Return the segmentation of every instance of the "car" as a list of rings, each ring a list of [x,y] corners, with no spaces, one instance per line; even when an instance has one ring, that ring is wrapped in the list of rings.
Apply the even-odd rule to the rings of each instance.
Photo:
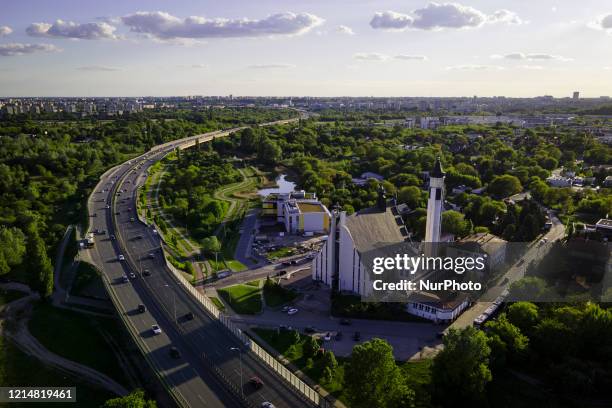
[[[129,274],[129,278],[132,279],[136,279],[136,274],[134,272],[130,272]]]
[[[130,222],[134,222],[135,221],[134,217],[131,217],[130,220]]]
[[[181,357],[181,353],[180,352],[175,346],[172,346],[169,351],[171,357],[177,359]]]
[[[281,311],[285,313],[289,311],[290,307],[291,306],[283,306],[281,310]]]
[[[143,275],[146,276],[151,276],[151,273],[149,269],[145,269],[143,272]]]
[[[296,308],[290,308],[287,312],[288,315],[294,315],[300,311]]]
[[[260,408],[276,408],[271,402],[265,401],[260,405]]]
[[[258,377],[254,376],[249,379],[249,384],[256,389],[260,389],[262,388],[264,384],[262,380]]]
[[[122,283],[126,283],[130,281],[129,280],[127,276],[125,275],[123,275],[120,279],[120,280]]]
[[[353,338],[354,341],[359,341],[361,340],[361,336],[360,331],[359,333],[358,331],[354,333]]]
[[[106,207],[106,209],[110,209],[110,205],[106,205],[105,209]]]
[[[351,320],[344,318],[345,319],[341,319],[340,323],[341,325],[350,326],[351,324]]]
[[[115,240],[116,238],[114,234],[111,234],[110,237],[111,240]]]
[[[149,253],[148,256],[150,259],[154,259],[155,258],[155,254],[153,253]]]
[[[155,229],[152,230],[153,234],[158,234],[158,231]]]
[[[124,261],[125,259],[124,255],[120,254],[118,256],[118,261]]]
[[[341,341],[343,337],[343,333],[340,331],[338,331],[335,336],[335,340],[337,341]]]
[[[120,211],[118,211],[114,214],[116,215],[120,215]]]
[[[137,240],[143,239],[143,235],[137,235],[132,239]]]
[[[146,311],[146,306],[143,304],[139,304],[137,308],[137,311],[140,313],[145,313]]]
[[[162,333],[162,332],[161,328],[157,325],[155,324],[151,326],[152,333],[155,335],[158,335]]]
[[[332,336],[330,332],[328,332],[323,338],[324,341],[330,341]]]
[[[194,316],[193,312],[189,312],[185,314],[184,317],[185,320],[193,320],[195,316]]]
[[[304,329],[304,332],[309,334],[314,333],[316,332],[316,328],[313,326],[309,326]]]
[[[105,230],[101,230],[97,233],[100,235],[105,235],[106,233],[106,231]]]

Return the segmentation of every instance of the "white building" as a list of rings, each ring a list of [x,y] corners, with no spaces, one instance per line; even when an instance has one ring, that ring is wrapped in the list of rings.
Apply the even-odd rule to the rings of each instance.
[[[433,170],[429,174],[429,198],[427,208],[427,217],[425,235],[425,242],[440,242],[442,213],[444,200],[444,175],[439,156],[435,162]]]
[[[556,176],[551,176],[546,179],[546,182],[552,187],[571,187],[572,183],[572,179],[568,177]]]
[[[275,218],[277,222],[282,223],[288,233],[294,234],[305,233],[328,233],[330,228],[330,223],[331,215],[329,211],[316,197],[316,193],[308,193],[303,190],[280,194],[276,193],[271,194],[264,199],[262,203],[262,216]]]

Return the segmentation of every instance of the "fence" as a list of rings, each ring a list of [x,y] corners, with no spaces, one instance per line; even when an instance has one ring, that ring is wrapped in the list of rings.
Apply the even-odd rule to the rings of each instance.
[[[251,351],[307,399],[311,402],[319,406],[324,407],[333,406],[333,404],[322,398],[320,394],[294,374],[278,360],[246,335],[225,315],[219,311],[209,298],[197,291],[167,259],[165,251],[162,246],[168,269],[172,272],[174,276],[191,295],[200,302],[209,313],[217,319],[244,344],[248,346]]]

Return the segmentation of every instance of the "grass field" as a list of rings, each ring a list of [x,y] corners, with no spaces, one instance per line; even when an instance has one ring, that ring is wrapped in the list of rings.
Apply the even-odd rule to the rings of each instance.
[[[102,280],[94,266],[86,262],[80,262],[75,275],[70,292],[72,295],[83,296],[91,296],[95,294],[105,294],[105,289]]]
[[[293,255],[295,252],[295,248],[289,247],[282,247],[272,251],[268,252],[266,255],[268,259],[273,260]]]
[[[36,359],[25,354],[4,337],[0,335],[0,385],[5,386],[43,386],[70,387],[77,386],[77,403],[53,403],[52,406],[57,408],[100,407],[107,399],[114,398],[115,395],[82,382],[73,377],[45,366]],[[30,407],[36,405],[43,406],[47,404],[18,403],[11,403],[10,407]],[[0,404],[0,406],[9,406],[8,404]]]
[[[262,301],[261,294],[262,290],[258,287],[242,284],[240,284],[217,290],[218,294],[227,302],[236,313],[241,314],[256,314],[261,312],[262,308]]]
[[[47,349],[61,356],[81,363],[106,374],[121,384],[127,384],[124,373],[111,347],[104,339],[101,333],[106,333],[118,341],[117,334],[124,330],[119,321],[112,318],[106,318],[82,315],[71,311],[56,308],[48,304],[40,303],[35,308],[32,318],[29,323],[29,330]]]
[[[3,305],[26,296],[26,293],[24,292],[12,290],[0,289],[0,305]]]
[[[225,306],[219,298],[211,296],[210,299],[213,303],[220,311],[224,311],[225,310]]]

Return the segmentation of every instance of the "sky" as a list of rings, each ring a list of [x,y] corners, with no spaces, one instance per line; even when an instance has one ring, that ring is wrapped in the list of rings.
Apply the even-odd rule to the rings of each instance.
[[[612,94],[612,2],[608,0],[460,0],[453,2],[418,0],[220,0],[0,0],[0,96],[176,96],[199,95],[270,96],[490,96],[531,97],[540,95],[569,96],[574,90],[589,98]]]

